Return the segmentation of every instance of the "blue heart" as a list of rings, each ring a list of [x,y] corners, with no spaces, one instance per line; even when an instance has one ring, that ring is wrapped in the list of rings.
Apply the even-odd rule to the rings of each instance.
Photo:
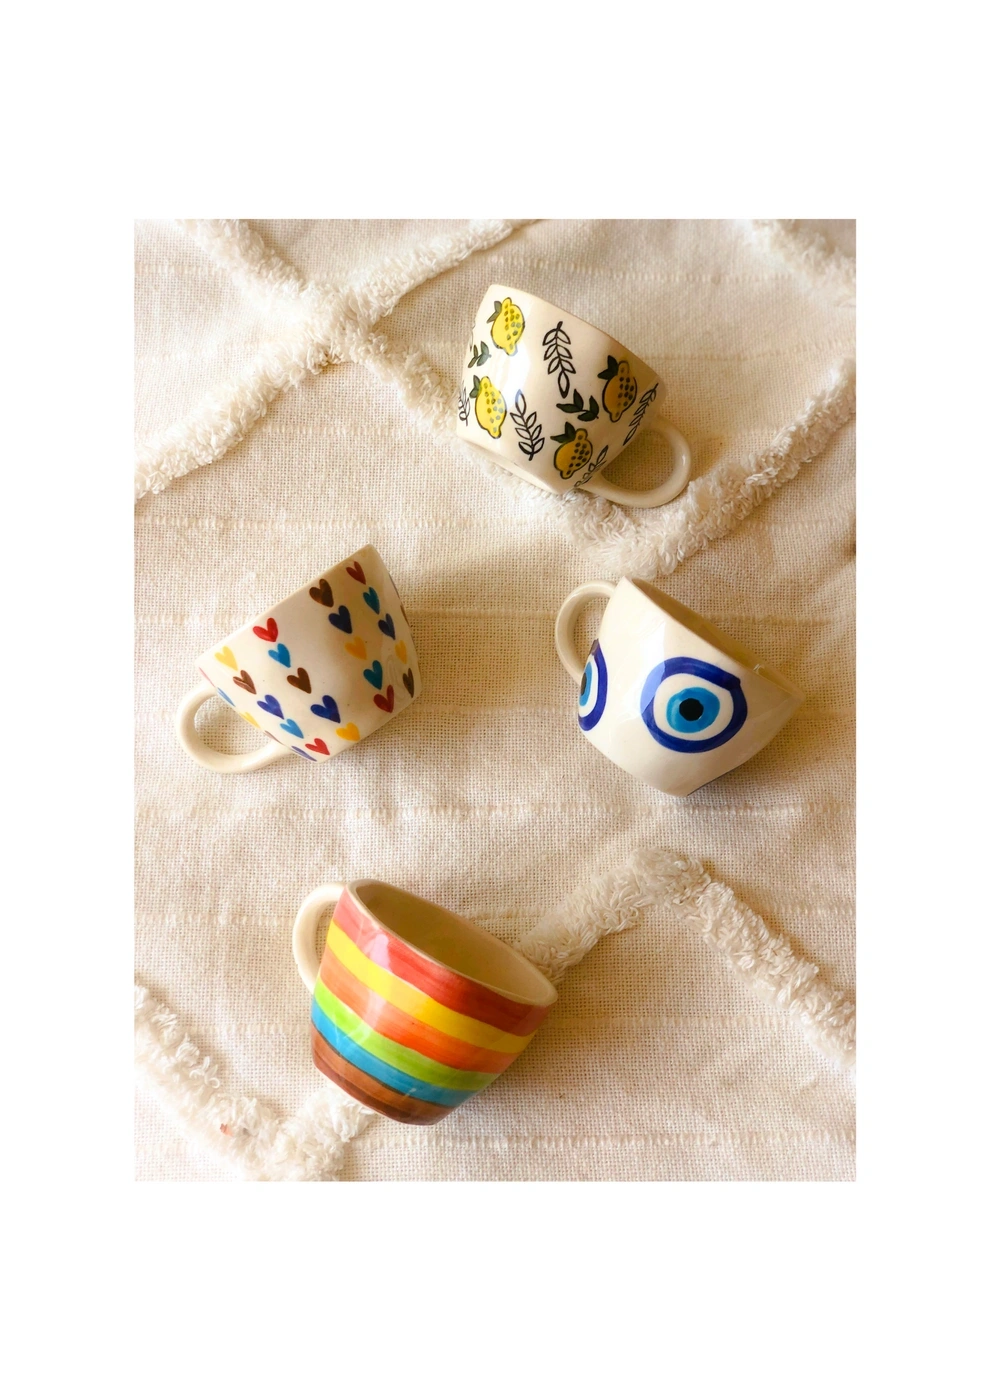
[[[292,718],[288,718],[285,723],[279,726],[284,730],[296,737],[303,737],[303,732]]]
[[[281,719],[283,716],[283,712],[277,699],[272,695],[266,694],[263,700],[257,702],[259,708]]]
[[[295,746],[291,746],[293,751],[312,761],[316,761],[314,756]]]
[[[218,688],[217,692],[220,697],[229,705],[236,708],[233,702],[227,694]]]
[[[372,610],[377,614],[380,610],[380,605],[379,598],[376,591],[373,587],[370,587],[363,595],[364,600]]]
[[[363,674],[365,679],[377,689],[381,688],[383,677],[383,669],[380,661],[376,660],[370,669],[364,670]]]
[[[352,629],[350,614],[348,608],[342,605],[336,613],[329,613],[328,619],[332,626],[346,633],[351,633]]]
[[[278,643],[277,649],[273,650],[269,650],[268,655],[274,660],[288,668],[291,664],[290,659],[290,654],[286,646],[282,643]]]
[[[332,696],[325,694],[322,698],[322,705],[313,704],[310,708],[313,713],[319,717],[326,719],[336,724],[340,722],[341,716],[336,702]]]
[[[378,625],[381,631],[394,640],[395,636],[395,630],[393,621],[390,614],[386,614],[385,620],[379,620]]]

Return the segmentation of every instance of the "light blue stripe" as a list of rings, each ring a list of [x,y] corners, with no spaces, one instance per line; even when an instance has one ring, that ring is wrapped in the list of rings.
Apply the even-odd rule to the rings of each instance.
[[[385,1085],[410,1097],[446,1106],[457,1106],[472,1096],[472,1091],[460,1092],[429,1084],[408,1075],[388,1065],[356,1043],[334,1024],[314,999],[312,1006],[312,1021],[321,1036],[340,1056]]]

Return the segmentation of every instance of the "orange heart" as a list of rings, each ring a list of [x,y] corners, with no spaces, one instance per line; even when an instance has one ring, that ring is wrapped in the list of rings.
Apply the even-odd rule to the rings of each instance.
[[[228,646],[224,646],[222,651],[215,653],[215,658],[226,666],[235,671],[239,669],[238,664],[231,650]]]
[[[250,714],[246,712],[240,712],[242,717],[255,727],[260,729],[260,726],[256,719]]]
[[[358,728],[353,722],[349,722],[346,726],[336,728],[337,735],[342,738],[356,743],[360,738],[360,734]]]
[[[345,644],[345,649],[351,654],[360,659],[366,659],[366,647],[364,642],[360,637],[355,637],[354,640]]]
[[[395,646],[395,651],[401,662],[405,663],[407,660],[407,651],[404,641],[398,641]]]

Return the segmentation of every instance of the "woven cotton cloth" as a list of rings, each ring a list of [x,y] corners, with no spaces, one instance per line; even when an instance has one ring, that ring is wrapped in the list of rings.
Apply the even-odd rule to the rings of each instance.
[[[698,859],[839,988],[853,988],[853,585],[854,443],[851,423],[838,429],[788,483],[712,543],[665,568],[660,585],[792,677],[808,698],[774,743],[743,767],[683,800],[655,792],[607,762],[579,734],[574,684],[559,665],[552,642],[555,610],[576,583],[616,574],[605,544],[611,508],[583,501],[576,521],[465,453],[392,377],[332,352],[276,395],[233,445],[137,504],[137,975],[179,1018],[228,1084],[290,1116],[323,1082],[309,1059],[308,998],[291,959],[294,910],[316,884],[371,875],[429,897],[513,942],[577,886],[640,847],[670,847]],[[419,1130],[377,1118],[348,1146],[345,1179],[849,1180],[853,1172],[852,1078],[807,1042],[782,1005],[768,1005],[668,908],[655,907],[637,928],[604,941],[566,975],[553,1016],[510,1072],[435,1128]],[[490,282],[526,289],[604,328],[657,369],[668,389],[663,412],[691,442],[696,484],[715,480],[720,467],[763,454],[854,352],[854,315],[842,273],[852,253],[852,225],[798,226],[789,240],[742,222],[543,221],[514,228],[407,292],[380,326],[394,364],[429,365],[453,390],[474,314]],[[422,699],[352,751],[320,766],[288,759],[254,774],[224,776],[201,769],[177,746],[171,715],[198,678],[192,659],[245,621],[369,541],[381,551],[407,609],[423,671]],[[137,226],[137,435],[144,447],[218,403],[224,386],[293,332],[295,304],[259,294],[188,230],[152,221]],[[283,221],[251,224],[273,254],[325,288],[361,285],[376,268],[465,228],[458,222]],[[141,1089],[137,1109],[137,1177],[146,1180],[234,1180],[229,1164],[186,1139],[164,1106]],[[624,486],[651,483],[666,463],[660,434],[644,433],[609,473]],[[209,741],[235,750],[254,746],[257,734],[216,702],[200,720]],[[678,504],[622,517],[638,527],[675,519]]]

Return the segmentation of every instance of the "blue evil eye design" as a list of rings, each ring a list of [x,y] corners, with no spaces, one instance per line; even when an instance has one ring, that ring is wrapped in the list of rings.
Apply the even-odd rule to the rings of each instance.
[[[606,704],[608,680],[606,664],[599,643],[595,641],[583,674],[578,705],[578,720],[581,730],[588,731],[595,727],[601,719]]]
[[[747,718],[748,709],[739,678],[711,664],[683,656],[668,659],[649,673],[643,688],[640,704],[643,721],[653,738],[664,747],[682,753],[701,753],[714,749],[726,743],[738,733]]]

